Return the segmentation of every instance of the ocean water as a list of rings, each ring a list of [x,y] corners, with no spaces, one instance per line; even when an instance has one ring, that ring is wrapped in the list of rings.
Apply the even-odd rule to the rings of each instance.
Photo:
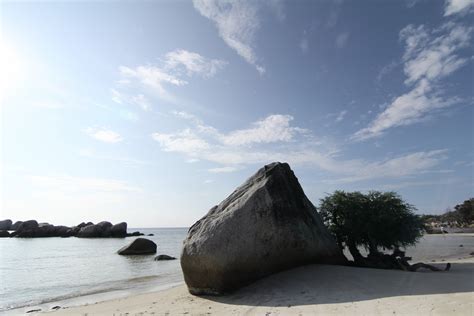
[[[154,255],[138,256],[119,256],[116,251],[138,237],[89,239],[81,238],[53,238],[0,238],[0,312],[16,308],[66,300],[79,297],[85,297],[92,301],[98,298],[117,297],[130,293],[145,292],[168,287],[183,281],[179,260],[165,261],[154,261]],[[143,236],[157,243],[157,254],[166,254],[179,258],[182,243],[187,233],[187,228],[149,228],[147,229],[129,229],[129,231],[138,230],[146,234],[153,233],[155,236]]]
[[[44,310],[56,305],[66,306],[90,303],[132,294],[160,290],[181,283],[183,278],[178,260],[168,261],[154,261],[154,256],[121,256],[116,254],[117,250],[137,237],[121,239],[83,239],[73,238],[35,238],[31,239],[9,238],[0,238],[0,313],[16,308],[40,305]],[[427,235],[414,247],[407,248],[407,255],[413,257],[413,263],[420,261],[428,263],[432,260],[446,260],[467,257],[474,251],[474,234],[449,234],[447,235]],[[182,243],[187,233],[187,228],[156,228],[154,229],[137,229],[147,234],[152,232],[155,236],[144,236],[158,244],[157,254],[167,254],[179,258]]]

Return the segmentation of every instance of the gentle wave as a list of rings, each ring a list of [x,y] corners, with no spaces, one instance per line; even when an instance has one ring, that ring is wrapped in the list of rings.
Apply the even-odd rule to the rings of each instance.
[[[100,294],[116,291],[125,290],[131,290],[136,289],[137,286],[144,285],[152,286],[151,282],[163,278],[163,276],[155,275],[149,275],[151,276],[135,277],[137,278],[118,280],[120,281],[105,282],[99,285],[92,283],[83,285],[84,289],[63,295],[59,295],[39,300],[32,300],[16,305],[15,304],[4,307],[0,306],[0,311],[4,311],[36,305],[46,304],[52,302],[61,301],[73,298],[84,296]],[[50,288],[42,287],[36,287],[35,289],[41,292],[50,290]]]

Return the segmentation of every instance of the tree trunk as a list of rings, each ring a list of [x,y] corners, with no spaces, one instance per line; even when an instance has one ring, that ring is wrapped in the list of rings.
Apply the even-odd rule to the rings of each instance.
[[[354,262],[360,262],[364,259],[359,250],[354,242],[349,242],[348,244],[348,248],[350,252],[354,259]]]

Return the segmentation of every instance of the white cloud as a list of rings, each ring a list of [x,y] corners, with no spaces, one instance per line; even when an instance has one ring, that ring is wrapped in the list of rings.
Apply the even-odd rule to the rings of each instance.
[[[448,16],[459,13],[466,12],[470,10],[474,7],[474,0],[446,0],[445,5],[445,11],[444,16]]]
[[[253,123],[254,127],[247,129],[236,130],[226,135],[221,135],[222,142],[227,145],[237,145],[235,146],[246,145],[256,143],[268,143],[284,141],[285,142],[289,141],[298,133],[303,133],[307,130],[290,126],[290,122],[294,119],[289,115],[270,115],[264,119]]]
[[[167,53],[165,62],[166,64],[166,68],[174,71],[178,71],[184,68],[185,72],[189,76],[196,74],[206,78],[209,78],[213,76],[227,64],[225,61],[216,59],[208,59],[195,52],[191,52],[179,49],[174,51]]]
[[[186,153],[192,155],[194,153],[198,154],[203,151],[209,149],[209,144],[194,133],[190,129],[186,129],[176,134],[154,133],[152,135],[153,139],[159,142],[165,151],[177,152]]]
[[[180,153],[193,161],[200,160],[216,163],[220,165],[207,171],[212,172],[232,172],[244,165],[269,163],[273,161],[286,161],[292,164],[299,165],[303,164],[314,166],[324,171],[337,175],[339,178],[338,182],[348,182],[359,181],[376,178],[397,178],[425,172],[435,166],[445,158],[445,150],[440,150],[411,153],[378,161],[354,160],[345,160],[336,156],[338,151],[323,145],[312,136],[309,131],[290,125],[293,118],[288,115],[272,115],[262,120],[253,123],[254,127],[232,131],[228,133],[222,133],[215,128],[207,125],[193,115],[177,111],[182,118],[194,123],[194,127],[179,132],[166,134],[156,132],[152,135],[164,151]]]
[[[472,29],[464,26],[449,23],[430,33],[424,26],[415,27],[411,24],[400,31],[400,39],[406,42],[406,50],[403,59],[405,63],[404,67],[404,71],[407,77],[406,83],[411,84],[425,78],[431,81],[440,79],[450,74],[462,66],[467,60],[458,56],[456,52],[460,49],[468,46]],[[435,35],[440,32],[446,32],[438,36]]]
[[[176,102],[175,97],[167,91],[167,86],[183,86],[188,84],[188,78],[197,75],[206,78],[212,77],[228,63],[224,61],[216,59],[208,59],[197,53],[179,49],[166,53],[160,65],[144,65],[133,67],[120,66],[119,71],[125,80],[132,78],[137,80],[144,85],[152,88],[163,99],[172,102]],[[142,94],[132,98],[131,102],[137,104],[147,111],[150,107],[148,101]],[[119,103],[123,102],[124,96],[115,90],[112,90],[113,96],[113,100]]]
[[[421,121],[434,111],[457,103],[461,100],[457,97],[443,98],[443,90],[438,87],[439,81],[465,64],[467,60],[458,55],[459,50],[468,46],[471,38],[472,28],[452,23],[447,23],[438,28],[430,31],[423,26],[415,27],[411,24],[400,31],[400,39],[405,42],[405,52],[403,58],[406,78],[405,83],[413,88],[406,93],[394,98],[387,108],[372,121],[369,126],[358,131],[352,136],[353,140],[365,140],[382,135],[386,130],[394,127],[412,124]]]
[[[368,127],[362,129],[356,132],[352,138],[356,140],[364,140],[379,136],[387,129],[399,126],[409,125],[422,120],[429,113],[435,110],[450,106],[458,102],[459,98],[442,98],[436,93],[432,92],[433,88],[428,81],[423,80],[413,89],[407,93],[395,98],[390,105],[371,122]]]
[[[212,168],[208,169],[209,172],[214,173],[229,173],[234,172],[240,169],[236,168],[238,167],[226,166],[224,167],[220,167]]]
[[[255,2],[240,0],[229,1],[211,0],[193,0],[194,7],[201,15],[213,21],[217,27],[220,37],[224,40],[227,45],[233,49],[250,64],[255,66],[260,75],[264,73],[265,69],[257,63],[257,57],[255,51],[255,41],[256,33],[260,26],[260,21],[257,13],[258,9]]]
[[[138,79],[141,83],[145,85],[153,88],[163,98],[167,99],[171,98],[165,88],[165,84],[170,84],[176,86],[182,86],[187,84],[188,82],[179,78],[174,75],[167,72],[167,71],[155,66],[139,66],[135,68],[131,68],[123,66],[122,65],[119,69],[122,75],[128,77]]]
[[[103,128],[92,128],[90,127],[86,129],[86,133],[90,136],[100,141],[110,143],[117,143],[122,141],[123,139],[120,134],[117,133],[113,131]]]
[[[342,32],[344,33],[340,33],[336,38],[336,46],[337,48],[341,48],[345,47],[346,44],[349,38],[349,34],[350,35],[348,32]]]
[[[378,162],[369,162],[355,161],[349,163],[348,167],[352,174],[347,177],[339,179],[338,182],[350,182],[366,180],[376,178],[398,178],[415,174],[421,173],[437,165],[446,158],[446,150],[434,150],[432,151],[411,153]]]

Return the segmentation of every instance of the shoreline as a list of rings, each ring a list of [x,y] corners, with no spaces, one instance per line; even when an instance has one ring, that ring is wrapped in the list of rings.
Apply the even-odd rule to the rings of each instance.
[[[419,314],[469,314],[473,309],[472,296],[474,292],[474,257],[459,259],[448,259],[453,264],[450,272],[406,272],[398,270],[386,270],[341,266],[319,265],[308,265],[285,271],[264,278],[227,296],[211,297],[199,297],[189,294],[184,282],[165,287],[157,291],[134,294],[102,300],[94,303],[82,303],[78,300],[71,300],[70,305],[64,304],[50,303],[37,313],[33,312],[28,315],[42,314],[71,315],[135,314],[144,313],[163,315],[189,314],[212,315],[210,314],[291,315],[318,313],[325,314],[400,314],[404,315]],[[7,311],[8,314],[23,314],[27,311],[36,309],[35,306]],[[446,261],[429,262],[441,267]],[[50,309],[57,305],[62,307],[57,310]]]
[[[184,286],[182,274],[179,269],[179,277],[175,277],[164,282],[151,282],[142,285],[136,284],[132,287],[128,286],[110,290],[106,290],[98,292],[91,292],[63,298],[59,297],[56,298],[46,299],[41,302],[16,307],[0,311],[0,315],[20,314],[24,314],[28,311],[39,309],[43,312],[51,311],[51,307],[60,306],[60,311],[64,311],[70,308],[100,304],[121,299],[128,299],[143,294],[154,293],[158,293],[176,286]],[[463,234],[425,235],[426,240],[420,241],[421,248],[413,247],[409,255],[413,256],[412,264],[421,261],[430,264],[437,264],[443,267],[448,262],[455,263],[459,263],[465,260],[474,260],[474,256],[471,254],[473,249],[474,234],[469,233]],[[452,246],[439,249],[437,246],[440,239],[448,241]],[[457,238],[454,242],[451,238],[462,237],[458,242]],[[466,278],[471,278],[474,285],[474,278],[470,275]],[[327,272],[333,274],[335,272]],[[87,289],[93,290],[91,287]],[[437,255],[433,256],[435,252]],[[472,275],[474,276],[474,270]]]

